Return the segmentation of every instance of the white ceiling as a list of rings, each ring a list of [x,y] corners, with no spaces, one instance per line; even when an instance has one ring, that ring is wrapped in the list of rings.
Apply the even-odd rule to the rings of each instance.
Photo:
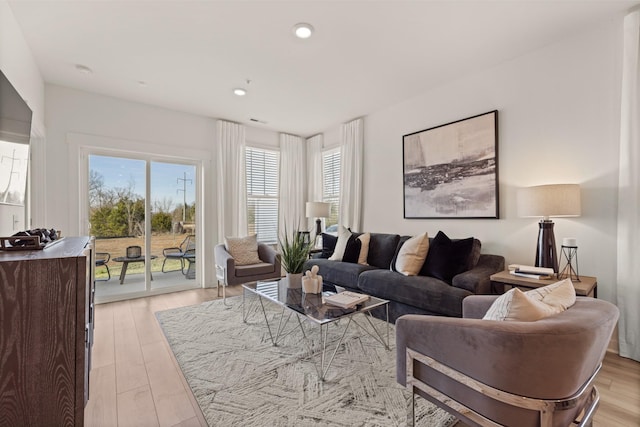
[[[622,13],[639,1],[344,1],[92,1],[8,1],[46,82],[186,112],[251,124],[251,117],[268,123],[256,126],[307,136],[406,99],[448,81],[516,57]],[[305,41],[294,38],[291,29],[298,22],[310,22],[317,30],[311,39]],[[93,69],[93,74],[79,74],[74,65],[83,64]],[[241,98],[231,94],[234,87],[246,87],[248,95]]]

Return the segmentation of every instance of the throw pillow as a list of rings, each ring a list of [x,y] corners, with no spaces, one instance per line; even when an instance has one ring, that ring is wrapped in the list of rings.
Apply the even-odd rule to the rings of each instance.
[[[469,263],[469,258],[473,249],[474,241],[473,237],[453,241],[443,232],[439,231],[431,243],[427,257],[419,274],[437,278],[451,284],[453,277],[467,270]]]
[[[358,239],[356,235],[352,234],[349,238],[341,261],[345,262],[354,263],[358,263],[359,256],[361,251],[362,242]]]
[[[368,257],[370,238],[371,237],[370,233],[364,233],[357,237],[361,242],[361,247],[358,260],[358,264],[369,265],[367,261]]]
[[[569,278],[568,278],[550,285],[530,290],[526,292],[527,295],[537,300],[542,301],[549,305],[561,307],[565,310],[575,303],[576,296],[573,284]]]
[[[417,275],[424,263],[429,249],[429,240],[428,235],[425,231],[425,233],[412,237],[405,241],[398,252],[395,262],[395,270],[406,276],[413,276]]]
[[[535,321],[561,312],[572,306],[576,302],[575,289],[570,280],[564,280],[554,284],[528,291],[523,293],[519,288],[513,288],[495,300],[483,318],[485,320],[512,321]]]
[[[257,235],[250,235],[252,236],[240,237],[225,237],[225,247],[226,249],[234,259],[236,265],[248,265],[261,263],[258,253]]]
[[[337,236],[331,235],[333,234],[322,233],[322,251],[320,257],[323,258],[330,258],[334,251],[337,241]]]
[[[334,252],[329,259],[330,260],[338,261],[342,261],[344,254],[348,241],[351,236],[351,232],[344,227],[340,225],[338,232],[338,237]]]

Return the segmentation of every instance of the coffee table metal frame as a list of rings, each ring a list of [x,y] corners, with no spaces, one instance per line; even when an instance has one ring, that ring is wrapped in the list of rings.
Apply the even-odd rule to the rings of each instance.
[[[343,309],[325,304],[322,300],[322,295],[305,294],[299,289],[287,289],[286,283],[279,280],[261,281],[242,285],[243,289],[242,309],[243,313],[243,322],[247,323],[248,316],[257,299],[261,308],[273,347],[278,345],[282,339],[298,329],[301,331],[306,345],[313,358],[312,344],[304,329],[301,319],[319,326],[320,348],[320,363],[314,362],[315,368],[319,379],[324,381],[327,373],[352,323],[356,324],[360,329],[384,346],[385,350],[390,350],[389,339],[389,321],[388,305],[389,301],[371,296],[368,301],[352,309]],[[329,325],[333,323],[337,325],[339,321],[344,319],[348,320],[336,343],[331,356],[327,359],[327,353],[329,349],[328,332]],[[263,302],[266,299],[282,307],[282,311],[279,316],[277,328],[274,335]],[[386,322],[386,337],[384,337],[371,321],[373,308],[385,306]],[[304,310],[302,303],[303,294],[305,298],[315,299],[315,303],[309,311]],[[246,292],[257,296],[247,311],[246,307]],[[285,332],[286,326],[294,313],[298,324]],[[361,313],[368,324],[369,329],[353,318]],[[291,291],[295,296],[288,301],[282,299],[282,292]],[[332,294],[325,291],[324,295]]]

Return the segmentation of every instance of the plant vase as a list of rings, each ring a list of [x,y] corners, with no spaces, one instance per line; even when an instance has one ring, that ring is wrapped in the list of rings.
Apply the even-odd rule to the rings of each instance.
[[[302,273],[286,273],[286,275],[285,279],[287,282],[287,287],[290,289],[300,289],[302,286]]]

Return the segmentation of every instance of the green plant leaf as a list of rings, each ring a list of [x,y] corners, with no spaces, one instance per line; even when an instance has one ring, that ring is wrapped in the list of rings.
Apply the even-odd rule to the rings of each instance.
[[[305,241],[304,235],[295,230],[290,236],[285,225],[284,238],[279,238],[279,242],[281,249],[281,256],[283,268],[289,273],[292,274],[302,273],[304,264],[308,258],[309,252],[312,247],[312,243]]]

